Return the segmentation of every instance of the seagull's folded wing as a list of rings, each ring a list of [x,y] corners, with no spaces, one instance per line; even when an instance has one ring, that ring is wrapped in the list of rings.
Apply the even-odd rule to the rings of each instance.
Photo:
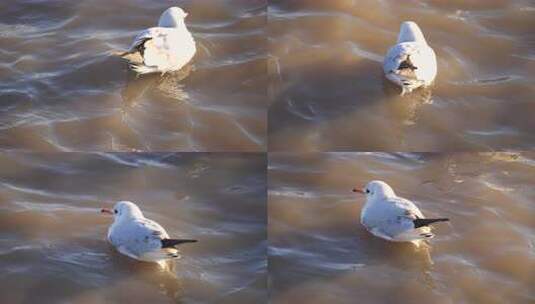
[[[160,28],[151,28],[141,33],[136,39],[134,43],[143,44],[143,54],[144,64],[147,66],[152,66],[157,67],[160,69],[166,69],[168,66],[173,64],[173,56],[170,43],[172,42],[169,36],[169,30]]]
[[[147,41],[151,39],[155,36],[155,32],[156,28],[149,28],[139,33],[134,39],[129,49],[129,52],[133,52],[141,46]]]
[[[139,259],[144,253],[161,249],[161,238],[168,236],[161,226],[151,221],[149,222],[136,220],[126,223],[113,235],[114,243],[119,251],[124,254]]]
[[[126,243],[125,245],[118,246],[117,249],[120,253],[130,257],[134,259],[139,259],[139,257],[129,250],[127,246],[126,247]]]
[[[159,249],[152,251],[143,253],[140,257],[140,259],[147,261],[155,261],[171,259],[177,259],[181,257],[177,249],[171,248],[166,248],[164,249]]]
[[[436,57],[432,48],[425,44],[407,42],[405,43],[397,44],[390,49],[385,57],[383,65],[383,69],[385,73],[398,73],[398,69],[403,61],[404,62],[409,55],[412,65],[417,69],[413,72],[416,74],[416,78],[428,82],[432,80],[436,74]]]
[[[384,60],[383,67],[384,72],[388,74],[389,73],[396,72],[399,66],[406,56],[406,47],[402,44],[398,44],[389,49],[389,50],[386,55]]]

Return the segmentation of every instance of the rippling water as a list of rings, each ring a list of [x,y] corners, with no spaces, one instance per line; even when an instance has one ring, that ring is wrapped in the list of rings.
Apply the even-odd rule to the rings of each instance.
[[[533,284],[535,276],[535,191],[532,186],[535,172],[535,153],[521,153],[386,154],[378,153],[333,153],[296,155],[276,153],[269,157],[268,234],[270,239],[269,266],[273,303],[533,303],[535,299]],[[364,198],[350,191],[356,186],[363,186],[371,179],[381,179],[392,185],[397,194],[414,201],[427,216],[442,216],[450,218],[452,222],[436,225],[430,251],[418,251],[411,245],[386,242],[372,236],[359,223],[359,217]]]
[[[281,1],[270,1],[268,17],[270,86],[269,137],[271,151],[373,151],[429,151],[484,150],[533,147],[535,126],[534,114],[535,52],[535,7],[533,1],[523,0],[454,1],[342,0],[303,0]],[[396,41],[400,23],[406,20],[413,20],[420,24],[428,41],[438,55],[438,75],[433,89],[404,97],[398,97],[398,91],[384,81],[382,73],[382,59],[387,50]]]
[[[535,149],[535,4],[530,0],[409,0],[161,0],[5,0],[0,2],[0,151],[0,232],[0,303],[399,303],[535,303],[535,189],[535,152],[493,152]],[[388,243],[371,236],[358,223],[363,200],[350,191],[372,179],[384,179],[402,196],[415,201],[427,216],[447,216],[452,222],[439,224],[430,248],[418,250],[407,244]],[[136,201],[148,217],[164,225],[171,236],[199,239],[199,243],[182,246],[182,257],[171,272],[121,256],[104,240],[111,220],[98,212],[119,199]],[[136,77],[114,53],[125,50],[139,31],[155,25],[162,11],[177,4],[189,12],[186,22],[198,45],[194,61],[177,73]],[[382,57],[396,40],[401,21],[416,20],[438,57],[438,75],[434,87],[404,96],[382,77]],[[394,153],[359,153],[354,151],[398,151]],[[271,153],[225,153],[267,151]]]
[[[9,0],[0,2],[0,146],[11,149],[109,151],[151,150],[200,151],[265,151],[267,122],[266,73],[266,40],[264,31],[266,18],[266,5],[264,0],[197,0],[193,1],[105,0],[76,1],[66,0],[40,1]],[[189,12],[186,22],[198,43],[198,52],[193,61],[192,71],[186,79],[181,75],[136,79],[127,73],[127,64],[110,53],[128,48],[138,31],[155,25],[161,13],[168,7],[177,4]]]
[[[266,157],[260,154],[71,154],[0,154],[0,303],[7,303],[215,303],[262,303],[266,298]],[[110,207],[116,200],[131,200],[138,203],[146,216],[162,224],[171,236],[196,238],[200,242],[182,247],[182,258],[176,262],[175,274],[162,272],[150,263],[137,262],[117,253],[105,240],[108,227],[113,219],[99,213],[100,206]]]

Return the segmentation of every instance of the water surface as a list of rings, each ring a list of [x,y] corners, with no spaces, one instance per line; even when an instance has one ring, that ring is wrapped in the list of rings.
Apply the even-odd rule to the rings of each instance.
[[[9,0],[0,2],[0,145],[5,149],[60,151],[156,151],[265,151],[267,122],[266,75],[266,40],[265,35],[266,5],[264,0],[221,0],[217,1],[201,0],[190,1],[106,0],[73,1],[69,0],[40,1]],[[127,64],[111,53],[129,48],[134,37],[143,29],[155,26],[161,13],[167,8],[178,4],[189,13],[186,23],[197,42],[198,51],[189,72],[137,79],[127,71]]]
[[[95,154],[63,153],[41,154],[12,153],[0,155],[0,303],[263,303],[267,297],[266,282],[267,273],[266,254],[266,162],[264,154]],[[176,262],[173,272],[162,272],[155,264],[139,262],[119,254],[106,241],[107,230],[113,219],[99,212],[101,207],[111,207],[117,200],[130,200],[136,202],[146,216],[160,223],[172,237],[199,239],[198,243],[181,245],[182,258]]]
[[[535,153],[521,153],[386,154],[378,153],[334,153],[294,155],[281,153],[271,153],[269,161],[268,229],[269,241],[269,273],[273,303],[533,303],[535,299],[534,281],[535,277],[535,191],[533,187],[535,172]],[[429,250],[417,250],[410,244],[391,243],[374,237],[359,224],[360,211],[364,203],[364,197],[350,191],[356,186],[361,188],[371,179],[381,179],[390,184],[398,195],[414,201],[427,217],[449,217],[451,222],[436,224]]]
[[[489,151],[497,149],[528,148],[535,146],[535,121],[532,117],[535,110],[535,50],[535,7],[532,1],[524,0],[505,1],[501,0],[478,1],[312,0],[270,1],[268,17],[270,91],[269,132],[269,151],[451,151],[466,150]],[[382,57],[396,41],[400,23],[406,20],[413,20],[419,24],[438,57],[438,74],[434,88],[403,97],[398,96],[399,90],[383,80]]]

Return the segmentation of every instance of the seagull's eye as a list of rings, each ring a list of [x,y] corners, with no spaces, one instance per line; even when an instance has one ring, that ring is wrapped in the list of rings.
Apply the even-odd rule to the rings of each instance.
[[[366,189],[366,193],[370,193],[370,190],[368,189]]]
[[[117,214],[118,212],[118,210],[114,209],[114,213]]]

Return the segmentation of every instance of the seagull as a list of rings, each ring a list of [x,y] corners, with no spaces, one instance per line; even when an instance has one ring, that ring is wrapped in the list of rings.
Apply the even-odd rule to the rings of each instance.
[[[192,59],[196,52],[196,47],[195,42],[191,34],[186,27],[184,20],[188,14],[178,7],[171,7],[162,13],[157,26],[146,29],[137,35],[134,40],[128,51],[117,54],[128,61],[131,68],[139,74],[155,73],[158,72],[164,74],[168,72],[180,70],[183,67]]]
[[[361,212],[361,223],[369,232],[378,237],[389,241],[400,242],[411,242],[418,247],[423,240],[427,240],[434,237],[429,225],[438,222],[450,221],[446,218],[426,218],[414,203],[406,199],[397,196],[392,188],[386,182],[374,180],[368,183],[366,187],[362,190],[358,188],[353,189],[353,192],[361,193],[366,195],[366,202]]]
[[[422,32],[416,23],[411,21],[406,21],[401,24],[400,31],[396,45],[390,48],[384,59],[383,68],[386,78],[402,88],[401,96],[420,87],[430,86],[436,77],[437,71],[437,64],[435,52],[427,43]]]
[[[127,201],[119,201],[114,205],[113,209],[105,208],[101,208],[101,213],[112,214],[115,220],[108,230],[107,239],[120,253],[137,260],[141,261],[158,263],[161,267],[165,267],[166,261],[179,258],[178,250],[174,247],[180,244],[197,242],[197,240],[189,239],[171,239],[163,227],[154,221],[145,218],[139,207],[134,203]]]

